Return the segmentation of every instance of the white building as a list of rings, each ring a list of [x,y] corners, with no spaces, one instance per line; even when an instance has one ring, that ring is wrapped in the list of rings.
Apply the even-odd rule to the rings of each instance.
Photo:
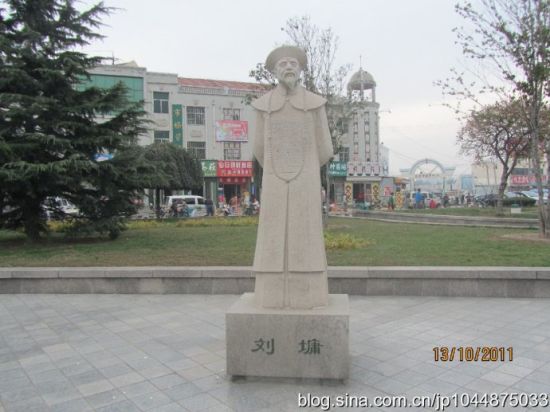
[[[342,138],[341,148],[336,161],[331,164],[331,173],[333,184],[331,195],[336,202],[344,200],[349,204],[353,202],[378,202],[380,197],[387,196],[395,190],[393,179],[389,178],[389,150],[380,143],[379,126],[379,104],[376,100],[376,83],[372,75],[361,69],[351,77],[347,87],[348,93],[348,102],[342,103],[345,105],[351,102],[347,131]]]
[[[146,134],[139,137],[139,144],[146,145],[158,141],[168,141],[187,149],[203,162],[204,181],[203,195],[214,200],[223,196],[226,200],[236,194],[240,196],[246,192],[254,193],[255,189],[253,180],[251,136],[255,134],[255,114],[251,106],[247,103],[251,97],[256,97],[265,92],[265,88],[255,83],[183,78],[175,74],[150,72],[132,62],[127,64],[99,66],[91,71],[91,81],[94,86],[109,87],[121,81],[129,88],[131,101],[144,101],[144,108],[151,123]]]

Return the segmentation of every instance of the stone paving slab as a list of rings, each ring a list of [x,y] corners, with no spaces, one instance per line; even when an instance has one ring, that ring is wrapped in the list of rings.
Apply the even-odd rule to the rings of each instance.
[[[321,407],[298,408],[298,393],[334,397],[346,394],[360,396],[418,396],[439,393],[448,395],[493,392],[550,393],[550,299],[351,296],[350,338],[351,378],[345,382],[331,381],[272,379],[231,380],[225,373],[225,312],[239,297],[235,295],[21,295],[0,295],[0,412],[25,411],[236,411],[320,411]],[[433,347],[513,347],[514,360],[494,362],[435,362]],[[381,407],[370,409],[389,411],[399,408]],[[340,410],[366,410],[351,407]],[[484,412],[492,409],[480,407]]]

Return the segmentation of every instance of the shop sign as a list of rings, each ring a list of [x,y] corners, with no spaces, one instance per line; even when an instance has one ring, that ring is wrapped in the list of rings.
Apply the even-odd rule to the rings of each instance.
[[[347,176],[347,162],[339,161],[334,161],[329,163],[329,174],[330,176],[343,177]]]
[[[514,185],[531,185],[536,183],[536,176],[534,175],[512,175],[511,178],[511,184]],[[548,178],[545,174],[542,178],[543,183],[547,182]]]
[[[218,161],[217,170],[217,177],[251,177],[253,173],[253,161]]]
[[[109,153],[99,153],[95,155],[94,158],[97,162],[100,162],[109,160],[113,159],[113,154]]]
[[[218,161],[216,160],[201,160],[202,171],[203,173],[203,177],[217,177],[217,167]]]
[[[376,162],[348,162],[348,175],[353,176],[367,176],[380,175],[381,169],[380,164]]]
[[[216,123],[216,141],[220,142],[223,141],[244,142],[248,141],[248,121],[226,120],[217,120]]]
[[[172,104],[172,118],[173,140],[173,144],[179,146],[183,146],[183,125],[182,104]]]

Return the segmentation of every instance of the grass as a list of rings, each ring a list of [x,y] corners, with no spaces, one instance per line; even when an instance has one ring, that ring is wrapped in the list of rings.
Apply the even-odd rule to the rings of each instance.
[[[28,243],[21,233],[0,231],[0,266],[145,266],[158,265],[163,266],[252,265],[258,220],[251,218],[215,218],[211,219],[193,219],[182,221],[161,221],[135,222],[115,241],[95,239],[67,240],[60,233],[53,233],[49,239],[37,244]],[[327,233],[327,256],[329,265],[354,266],[530,266],[550,266],[550,244],[537,242],[506,239],[503,235],[537,233],[529,230],[426,225],[378,222],[359,219],[330,218]]]

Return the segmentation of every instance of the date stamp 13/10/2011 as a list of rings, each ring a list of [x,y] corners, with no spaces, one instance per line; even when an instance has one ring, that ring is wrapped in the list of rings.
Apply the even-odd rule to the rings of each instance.
[[[498,362],[513,361],[513,347],[493,347],[487,346],[473,347],[469,346],[447,347],[442,346],[433,348],[434,360],[436,362],[451,362],[455,361],[466,362]]]

